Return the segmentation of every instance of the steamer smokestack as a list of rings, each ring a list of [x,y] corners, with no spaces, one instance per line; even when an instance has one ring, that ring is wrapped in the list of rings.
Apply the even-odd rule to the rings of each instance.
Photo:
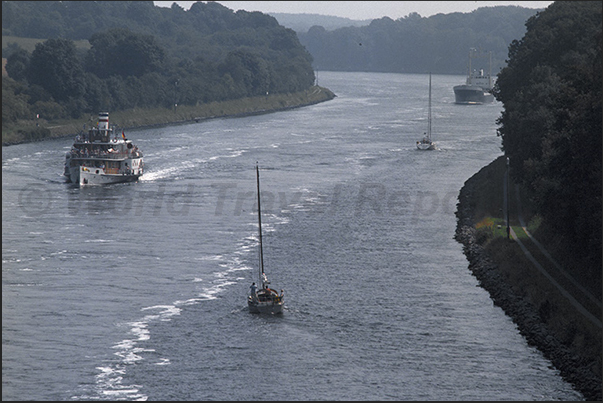
[[[105,112],[100,112],[99,115],[99,122],[98,129],[101,130],[108,130],[109,128],[109,113]]]

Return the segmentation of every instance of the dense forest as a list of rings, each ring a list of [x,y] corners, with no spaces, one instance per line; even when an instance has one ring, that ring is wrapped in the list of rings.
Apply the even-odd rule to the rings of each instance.
[[[319,25],[312,27],[306,32],[298,32],[299,40],[308,50],[314,59],[314,67],[319,70],[391,72],[398,73],[432,73],[466,75],[469,49],[474,48],[492,52],[492,73],[497,74],[506,64],[507,49],[511,41],[521,38],[526,32],[525,21],[539,11],[515,6],[482,7],[470,13],[437,14],[429,17],[422,17],[417,13],[412,13],[405,17],[396,20],[386,17],[374,20],[366,26],[339,28],[331,31]],[[487,64],[479,67],[488,68]]]
[[[49,38],[38,44],[31,53],[15,44],[3,49],[3,57],[7,58],[6,70],[10,78],[3,76],[2,126],[38,115],[43,119],[76,118],[83,114],[138,108],[163,107],[169,108],[178,105],[191,105],[268,94],[291,93],[308,89],[315,81],[311,56],[300,43],[294,31],[279,25],[275,18],[259,12],[233,11],[215,2],[196,2],[187,12],[174,3],[171,8],[155,7],[152,1],[2,1],[2,36]],[[89,40],[90,49],[76,48],[74,40]]]
[[[495,98],[503,103],[504,110],[499,120],[499,130],[505,155],[510,159],[511,174],[515,182],[524,184],[532,190],[537,212],[543,219],[542,234],[552,233],[573,251],[581,278],[589,278],[601,288],[602,248],[602,107],[602,2],[580,1],[562,1],[554,3],[545,10],[526,22],[527,31],[524,37],[509,44],[509,64],[500,72],[495,88]]]

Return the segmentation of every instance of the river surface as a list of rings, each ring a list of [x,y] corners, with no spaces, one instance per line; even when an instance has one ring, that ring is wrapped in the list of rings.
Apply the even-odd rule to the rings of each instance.
[[[468,269],[461,245],[455,241],[457,194],[467,179],[502,154],[496,130],[502,104],[467,106],[454,104],[453,86],[464,82],[464,76],[433,75],[433,131],[439,150],[419,152],[414,145],[427,129],[428,75],[320,72],[320,84],[338,94],[332,101],[290,111],[126,132],[145,154],[145,173],[139,182],[77,189],[62,179],[64,157],[73,138],[2,147],[2,400],[584,400],[538,350],[528,345],[513,322],[492,301]],[[259,270],[255,164],[260,166],[265,270],[275,289],[284,289],[286,305],[283,316],[263,316],[248,313],[245,297]]]

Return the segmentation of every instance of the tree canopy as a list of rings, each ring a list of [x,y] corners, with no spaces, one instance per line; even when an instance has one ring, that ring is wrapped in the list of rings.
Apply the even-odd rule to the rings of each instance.
[[[76,53],[76,49],[73,41],[62,39],[50,39],[45,42],[37,45],[31,57],[27,74],[28,79],[31,84],[38,85],[48,91],[55,100],[60,102],[80,97],[84,94],[85,90],[84,72]]]
[[[496,99],[503,103],[504,110],[498,122],[504,153],[509,157],[512,175],[516,182],[525,184],[533,190],[535,203],[539,213],[551,228],[569,242],[589,260],[593,276],[601,282],[602,146],[602,3],[587,1],[562,1],[554,3],[544,11],[529,19],[526,24],[527,30],[523,38],[510,43],[508,65],[500,72],[494,90]]]
[[[118,28],[96,33],[89,39],[92,47],[86,56],[86,69],[103,79],[113,75],[124,77],[132,75],[138,77],[148,73],[161,71],[165,57],[165,51],[157,42],[155,36],[138,34],[124,28]]]
[[[6,68],[10,78],[3,78],[3,86],[20,92],[6,98],[3,90],[3,112],[7,108],[8,123],[25,115],[33,116],[38,114],[47,119],[79,116],[83,113],[96,113],[100,110],[114,111],[138,107],[172,107],[177,104],[192,105],[270,93],[288,93],[302,91],[313,85],[315,79],[311,56],[299,42],[294,31],[280,26],[274,18],[258,12],[233,11],[215,2],[196,2],[187,12],[174,3],[171,8],[155,7],[152,1],[2,1],[3,35],[48,38],[45,42],[39,43],[31,54],[20,48],[13,46],[8,49]],[[87,39],[91,46],[88,50],[75,49],[74,40]],[[19,86],[8,81],[16,80]]]

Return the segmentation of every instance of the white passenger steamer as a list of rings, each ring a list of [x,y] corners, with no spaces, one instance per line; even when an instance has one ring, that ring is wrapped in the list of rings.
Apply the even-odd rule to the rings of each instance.
[[[71,149],[66,155],[64,173],[67,181],[80,186],[101,185],[115,183],[136,181],[143,173],[144,168],[143,155],[136,145],[127,139],[123,131],[119,137],[115,132],[113,128],[109,127],[109,113],[99,113],[98,127],[93,127],[86,133],[81,133],[76,136]]]

